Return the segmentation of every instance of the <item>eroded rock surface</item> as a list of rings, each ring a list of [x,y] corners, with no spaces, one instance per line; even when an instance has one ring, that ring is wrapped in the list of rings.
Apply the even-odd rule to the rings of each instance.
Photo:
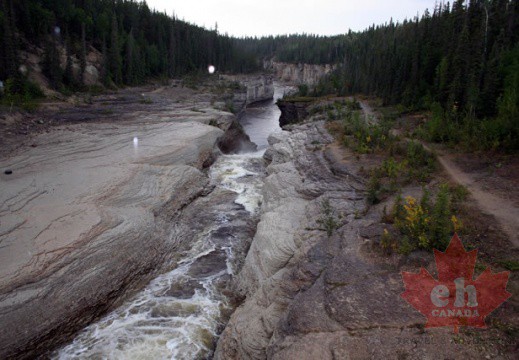
[[[511,359],[515,356],[513,342],[495,328],[478,332],[475,339],[470,334],[454,335],[451,329],[435,329],[424,331],[425,319],[399,296],[404,291],[400,270],[417,272],[421,264],[434,274],[434,265],[431,254],[424,254],[415,264],[410,257],[403,266],[397,261],[390,261],[372,248],[372,237],[381,233],[378,214],[368,213],[364,217],[365,203],[362,184],[344,168],[339,172],[323,150],[323,145],[332,142],[321,121],[288,127],[290,131],[271,136],[265,158],[271,160],[264,186],[263,213],[244,265],[235,282],[236,291],[246,298],[232,316],[218,342],[215,359],[379,359],[490,358]],[[334,224],[329,237],[322,224],[326,217],[323,206],[327,201],[331,205]]]
[[[156,274],[172,263],[175,250],[185,238],[175,230],[174,214],[198,197],[210,191],[208,177],[202,170],[212,162],[219,152],[217,145],[225,130],[229,129],[236,119],[232,114],[215,109],[210,105],[211,95],[192,94],[188,97],[175,97],[176,92],[157,90],[135,98],[131,95],[104,97],[101,104],[79,109],[69,108],[59,114],[62,125],[30,139],[35,146],[24,146],[0,159],[0,169],[12,168],[12,175],[0,174],[0,321],[3,330],[0,334],[0,358],[12,356],[31,358],[45,353],[106,311],[116,305],[128,294],[141,287]],[[96,115],[103,107],[109,110],[106,121],[96,120]]]

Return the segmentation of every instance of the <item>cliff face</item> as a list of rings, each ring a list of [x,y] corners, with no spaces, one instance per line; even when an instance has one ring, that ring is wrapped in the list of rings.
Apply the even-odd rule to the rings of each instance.
[[[235,105],[235,109],[239,110],[238,113],[248,105],[253,103],[272,99],[274,95],[273,75],[263,74],[260,75],[222,75],[222,78],[226,80],[238,83],[242,89],[235,89],[233,101]]]
[[[279,99],[276,104],[281,111],[281,115],[279,121],[281,127],[290,124],[301,122],[304,118],[308,116],[308,112],[307,109],[310,103],[311,102],[305,101],[287,100],[283,100]]]
[[[271,70],[274,72],[276,78],[288,84],[297,85],[305,84],[311,86],[313,86],[317,84],[321,78],[331,72],[335,67],[329,64],[322,65],[308,64],[295,64],[270,61],[266,61],[264,64],[264,69]]]

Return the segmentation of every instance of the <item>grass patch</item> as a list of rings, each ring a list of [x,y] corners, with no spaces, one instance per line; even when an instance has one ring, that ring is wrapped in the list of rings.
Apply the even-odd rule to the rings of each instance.
[[[280,100],[280,101],[293,102],[297,102],[308,103],[316,101],[316,98],[311,97],[299,96],[288,96],[290,97],[285,97]]]
[[[153,104],[153,100],[150,98],[146,97],[140,100],[141,105],[142,104]]]
[[[436,160],[434,156],[427,151],[421,144],[411,141],[391,156],[387,157],[383,160],[381,165],[371,170],[367,188],[367,202],[372,205],[379,203],[389,195],[393,194],[399,189],[406,185],[413,184],[426,184],[432,177],[437,168]],[[462,196],[458,195],[456,199]]]

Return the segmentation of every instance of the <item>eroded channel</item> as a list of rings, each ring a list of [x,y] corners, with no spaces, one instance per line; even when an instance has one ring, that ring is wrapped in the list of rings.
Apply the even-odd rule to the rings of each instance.
[[[278,121],[280,113],[274,101],[283,94],[284,88],[276,85],[274,100],[250,106],[240,120],[251,140],[258,144],[259,151],[252,153],[220,156],[209,172],[213,191],[190,204],[172,221],[177,221],[172,238],[180,236],[185,237],[186,248],[180,249],[173,263],[172,270],[156,278],[134,297],[98,321],[84,329],[71,343],[55,352],[52,358],[61,359],[194,359],[211,357],[217,337],[233,309],[232,302],[226,294],[227,285],[231,277],[238,271],[254,235],[262,200],[261,189],[265,172],[265,166],[262,156],[267,146],[267,138],[270,133],[280,130]]]

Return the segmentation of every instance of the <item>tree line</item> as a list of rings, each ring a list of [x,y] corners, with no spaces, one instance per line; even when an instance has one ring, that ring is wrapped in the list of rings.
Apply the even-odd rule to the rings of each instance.
[[[428,10],[419,18],[399,24],[390,23],[383,26],[371,27],[366,31],[348,36],[348,45],[341,67],[320,90],[324,92],[335,91],[346,94],[359,93],[376,95],[389,104],[402,104],[411,109],[433,109],[433,119],[427,126],[427,136],[434,141],[466,142],[472,148],[482,147],[491,148],[502,147],[519,149],[519,0],[472,0],[467,4],[462,0],[457,0],[452,4],[438,4],[431,15]]]
[[[262,59],[270,59],[274,58],[280,62],[293,63],[322,64],[333,64],[342,62],[346,55],[348,39],[347,35],[327,36],[322,36],[310,34],[295,34],[291,35],[284,35],[261,37],[248,37],[237,39],[237,45],[244,51],[255,54]]]
[[[217,26],[210,30],[185,22],[167,14],[151,10],[144,1],[124,0],[0,0],[0,46],[3,50],[0,59],[0,80],[10,79],[11,91],[23,91],[24,82],[20,70],[22,52],[34,46],[44,49],[41,66],[52,87],[59,89],[64,86],[74,89],[80,87],[87,62],[87,56],[91,47],[102,53],[102,81],[108,85],[137,85],[152,77],[177,77],[206,68],[211,63],[220,71],[247,72],[257,70],[259,65],[255,56],[238,49],[234,38],[218,33]],[[78,58],[80,65],[80,76],[74,75],[72,57]],[[64,66],[60,66],[60,48],[66,51],[66,62]]]
[[[340,65],[336,71],[317,86],[314,95],[335,93],[341,95],[362,93],[382,98],[386,104],[402,104],[409,109],[432,109],[433,118],[425,129],[430,140],[455,142],[464,141],[473,147],[495,148],[500,147],[519,149],[519,0],[457,0],[452,3],[438,3],[432,12],[426,10],[422,16],[399,23],[391,21],[383,25],[373,26],[362,32],[353,32],[333,37],[322,37],[310,35],[299,35],[243,39],[238,42],[243,48],[265,57],[276,57],[279,61],[316,63],[335,63]]]
[[[177,77],[215,65],[219,71],[248,72],[259,70],[261,60],[274,58],[280,61],[296,63],[339,64],[338,69],[316,87],[314,95],[334,93],[342,95],[360,93],[378,96],[388,104],[402,104],[411,109],[432,109],[434,116],[427,129],[430,139],[441,141],[457,141],[468,134],[476,142],[484,142],[487,147],[504,145],[510,148],[518,148],[519,128],[519,0],[455,0],[453,4],[440,2],[433,10],[411,20],[374,25],[361,32],[350,32],[335,36],[291,35],[236,39],[218,32],[217,27],[209,30],[150,9],[145,3],[132,0],[0,0],[0,80],[5,80],[9,92],[27,94],[38,93],[37,89],[25,80],[20,68],[22,51],[35,45],[45,50],[40,65],[53,88],[80,89],[89,49],[96,48],[103,56],[101,79],[107,85],[136,85],[151,77]],[[66,64],[60,67],[60,48],[66,51]],[[80,76],[73,69],[73,56],[79,60]]]

